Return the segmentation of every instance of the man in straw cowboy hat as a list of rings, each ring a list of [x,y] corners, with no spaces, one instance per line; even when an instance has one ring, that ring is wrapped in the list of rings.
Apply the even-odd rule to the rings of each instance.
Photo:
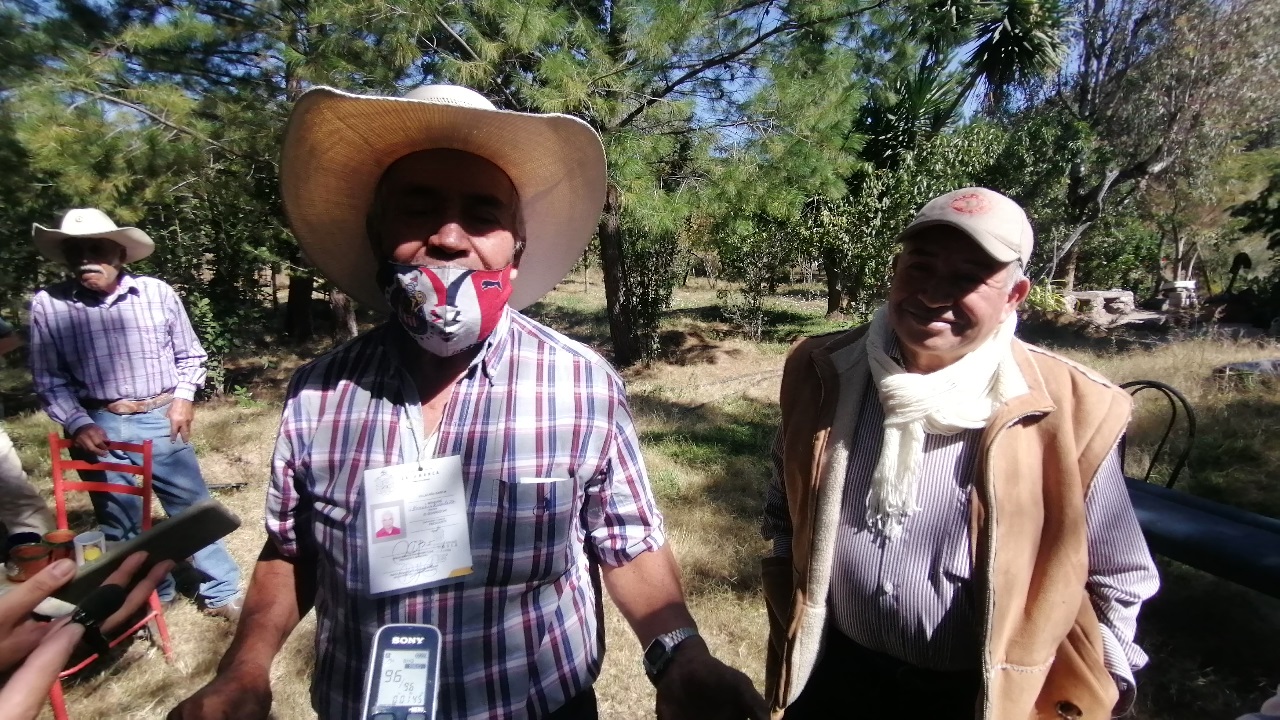
[[[1016,339],[1016,309],[1030,288],[1022,272],[1034,248],[1031,224],[1015,201],[985,188],[964,188],[931,200],[901,235],[887,303],[861,328],[798,342],[786,361],[781,394],[782,424],[774,448],[775,474],[766,495],[764,531],[775,547],[762,566],[770,627],[765,684],[775,716],[795,720],[830,717],[830,707],[842,707],[872,718],[1106,718],[1132,701],[1133,672],[1147,661],[1134,636],[1139,606],[1157,590],[1158,578],[1125,488],[1117,446],[1131,414],[1129,397],[1097,373]]]
[[[128,273],[123,266],[151,255],[155,245],[144,231],[131,227],[119,228],[101,210],[84,208],[67,211],[58,229],[33,225],[34,244],[46,258],[67,267],[72,277],[37,293],[31,305],[31,367],[35,388],[48,415],[75,441],[77,458],[93,461],[109,455],[117,462],[139,464],[138,456],[108,449],[107,443],[153,441],[153,490],[168,515],[176,515],[209,495],[189,438],[194,412],[192,400],[204,381],[206,356],[175,290],[159,279]],[[236,621],[241,603],[238,567],[220,540],[195,554],[192,564],[203,577],[197,593],[206,613]],[[141,500],[132,496],[91,493],[96,515],[108,539],[121,540],[140,532]],[[126,473],[81,472],[89,480],[132,485],[134,476]],[[162,599],[174,596],[171,579],[161,587]]]
[[[282,187],[288,221],[309,259],[339,287],[367,306],[391,311],[392,320],[298,370],[290,384],[276,449],[266,517],[269,537],[254,574],[241,625],[214,681],[171,713],[174,718],[266,717],[270,704],[269,667],[288,635],[313,605],[318,610],[312,704],[323,719],[360,718],[368,654],[376,629],[394,621],[436,625],[444,636],[438,703],[440,718],[596,718],[594,684],[604,658],[600,579],[646,649],[646,669],[657,687],[657,714],[663,718],[764,718],[764,702],[746,676],[711,657],[686,606],[679,575],[648,481],[621,379],[596,353],[517,312],[547,293],[569,272],[593,235],[605,194],[605,161],[600,138],[576,117],[503,112],[471,89],[438,85],[419,88],[403,98],[358,96],[320,87],[303,94],[293,111],[283,140]],[[402,506],[401,540],[376,542],[379,511]]]

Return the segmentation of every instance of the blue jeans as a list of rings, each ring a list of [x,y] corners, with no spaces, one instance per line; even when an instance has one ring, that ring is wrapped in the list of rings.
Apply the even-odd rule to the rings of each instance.
[[[153,494],[170,517],[177,515],[198,501],[210,498],[193,447],[179,437],[175,442],[170,442],[170,425],[167,405],[149,412],[130,415],[117,415],[101,409],[88,411],[92,420],[102,428],[111,441],[140,443],[148,439],[153,440]],[[230,602],[239,592],[240,571],[221,540],[198,551],[192,558],[194,567],[205,578],[200,582],[198,595],[205,608],[215,608]],[[90,493],[97,518],[107,539],[117,541],[137,535],[141,530],[142,505],[140,497],[119,494]],[[82,480],[138,486],[139,476],[126,473],[97,471],[81,471]],[[73,457],[93,462],[102,460],[141,465],[140,454],[112,451],[105,459],[77,450],[72,451]],[[157,590],[162,598],[173,597],[174,587],[172,578],[167,578]]]

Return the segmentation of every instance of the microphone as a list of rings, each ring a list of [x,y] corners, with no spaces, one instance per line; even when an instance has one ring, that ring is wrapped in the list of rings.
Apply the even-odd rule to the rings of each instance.
[[[113,584],[105,584],[94,590],[81,602],[72,615],[71,622],[81,624],[85,629],[84,638],[97,655],[101,656],[110,652],[110,645],[100,631],[100,625],[121,608],[127,596],[126,588]]]

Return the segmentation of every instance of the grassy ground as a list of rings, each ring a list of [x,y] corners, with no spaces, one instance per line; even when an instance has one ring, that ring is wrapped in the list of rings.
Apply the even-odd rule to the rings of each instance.
[[[815,294],[799,289],[773,301],[765,343],[738,340],[715,311],[716,290],[698,282],[680,292],[664,326],[662,361],[625,373],[646,459],[682,566],[691,605],[715,653],[762,683],[765,620],[756,567],[766,544],[758,537],[758,518],[767,472],[767,446],[777,419],[777,391],[787,339],[794,334],[830,331]],[[1180,566],[1162,562],[1163,591],[1143,612],[1139,639],[1152,655],[1152,665],[1140,675],[1141,697],[1136,716],[1145,720],[1229,719],[1259,706],[1280,678],[1280,603]],[[1226,361],[1280,356],[1277,346],[1208,339],[1122,351],[1058,331],[1046,343],[1118,380],[1159,378],[1185,391],[1202,423],[1188,472],[1178,487],[1279,516],[1280,491],[1275,484],[1280,450],[1272,439],[1280,428],[1280,387],[1264,384],[1226,386],[1208,379],[1211,368]],[[245,488],[218,493],[246,522],[230,539],[231,554],[248,570],[263,541],[262,503],[282,381],[301,358],[280,356],[241,362],[247,390],[228,400],[205,404],[198,410],[195,439],[209,483],[246,483]],[[168,613],[180,659],[171,666],[145,642],[134,643],[110,668],[75,684],[69,692],[72,717],[157,718],[208,680],[232,633],[224,623],[200,616],[189,602]],[[603,718],[628,720],[652,717],[653,693],[640,668],[639,648],[618,614],[608,605],[609,657],[598,686]],[[597,282],[577,276],[530,312],[597,348],[608,346],[602,294]],[[276,718],[312,718],[306,695],[314,625],[307,620],[274,666]],[[11,369],[0,376],[10,410],[9,428],[36,483],[48,487],[48,464],[41,449],[50,424],[35,412]],[[1156,403],[1142,402],[1133,426],[1131,468],[1141,466],[1163,427]]]

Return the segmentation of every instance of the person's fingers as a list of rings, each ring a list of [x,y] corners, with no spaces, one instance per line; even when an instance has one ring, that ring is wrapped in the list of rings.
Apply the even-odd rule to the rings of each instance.
[[[104,582],[103,584],[112,584],[119,585],[123,587],[129,586],[132,582],[134,575],[147,559],[147,553],[144,551],[139,551],[128,556]]]
[[[174,567],[175,563],[169,560],[165,560],[152,567],[145,577],[132,586],[124,602],[119,610],[102,623],[102,631],[108,633],[113,631],[127,620],[140,608],[147,602],[151,594],[169,571]],[[145,553],[137,553],[132,557],[145,556]]]
[[[48,635],[11,676],[0,691],[0,707],[5,708],[5,717],[17,720],[26,720],[36,717],[46,701],[50,687],[63,668],[83,635],[84,627],[75,623],[67,623]]]
[[[51,623],[37,621],[33,619],[27,619],[10,630],[0,643],[0,673],[6,672],[19,665],[55,626]]]
[[[55,591],[73,578],[76,570],[75,561],[63,559],[53,563],[25,582],[18,584],[0,598],[0,630],[11,627],[26,619],[35,608]]]

